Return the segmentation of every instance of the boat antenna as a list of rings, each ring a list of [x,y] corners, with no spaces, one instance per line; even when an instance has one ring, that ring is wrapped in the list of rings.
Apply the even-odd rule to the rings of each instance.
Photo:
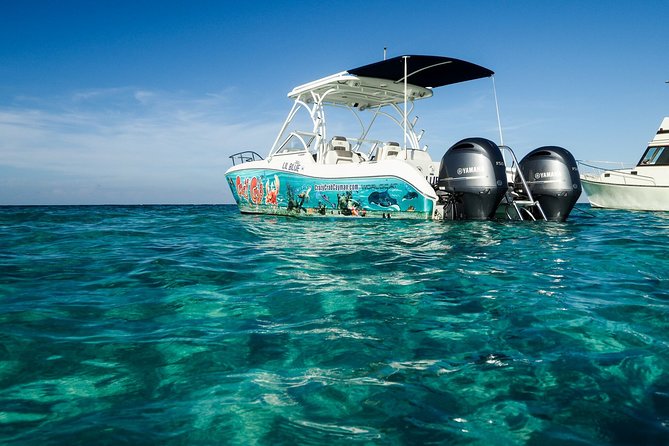
[[[404,146],[405,151],[407,147],[407,107],[408,85],[407,83],[408,59],[411,56],[403,56],[404,62],[404,100],[403,123]]]
[[[496,113],[499,133],[500,139],[500,145],[504,146],[504,143],[501,123],[500,116],[498,101],[496,89],[495,78],[493,74],[491,77],[492,79],[494,96],[496,109]]]

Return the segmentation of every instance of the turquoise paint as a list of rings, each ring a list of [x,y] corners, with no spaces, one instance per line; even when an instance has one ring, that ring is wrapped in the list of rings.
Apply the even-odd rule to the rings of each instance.
[[[288,172],[266,169],[251,169],[227,174],[227,180],[240,211],[244,213],[254,213],[309,216],[369,217],[415,218],[422,219],[431,218],[433,212],[434,202],[407,182],[397,177],[352,178],[342,179],[328,179],[309,177]]]

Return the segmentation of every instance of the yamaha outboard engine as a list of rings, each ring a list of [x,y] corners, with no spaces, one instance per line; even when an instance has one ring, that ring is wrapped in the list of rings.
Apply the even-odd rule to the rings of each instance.
[[[441,197],[445,203],[444,210],[445,218],[482,220],[492,218],[508,187],[505,171],[505,164],[499,147],[492,141],[482,138],[467,138],[453,145],[442,158],[440,168],[438,184],[439,190],[447,192]]]
[[[519,166],[529,189],[534,199],[538,201],[547,219],[554,221],[565,221],[569,215],[580,195],[582,190],[577,164],[572,154],[564,148],[553,146],[545,146],[533,150],[520,161]],[[522,190],[522,183],[520,178],[517,174],[514,183],[516,190]],[[538,209],[534,208],[532,212],[536,218],[542,218],[538,213]]]

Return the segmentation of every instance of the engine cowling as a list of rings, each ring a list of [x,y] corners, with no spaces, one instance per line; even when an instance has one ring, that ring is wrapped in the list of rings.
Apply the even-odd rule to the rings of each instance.
[[[438,184],[439,189],[448,193],[444,212],[454,219],[467,219],[480,220],[492,218],[508,187],[505,171],[505,165],[501,151],[495,143],[487,139],[481,138],[468,138],[460,141],[452,146],[441,159]]]
[[[570,213],[581,194],[582,189],[577,164],[572,154],[564,148],[555,146],[544,146],[536,149],[529,153],[520,161],[519,166],[534,199],[538,201],[547,219],[554,221],[565,221]],[[516,175],[514,187],[519,191],[522,187],[520,177]],[[536,218],[541,218],[536,208],[533,212]]]

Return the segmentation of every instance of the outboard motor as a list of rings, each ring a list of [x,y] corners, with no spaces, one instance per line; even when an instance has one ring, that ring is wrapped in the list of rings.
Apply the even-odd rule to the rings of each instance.
[[[492,141],[482,138],[467,138],[453,145],[442,158],[439,173],[438,190],[448,192],[441,198],[445,203],[444,210],[445,218],[482,220],[492,218],[508,187],[505,171],[505,164],[499,147]]]
[[[519,164],[520,169],[525,179],[530,192],[534,199],[538,201],[547,219],[554,221],[565,221],[569,215],[580,195],[582,190],[577,164],[572,154],[564,148],[553,146],[546,146],[535,149],[524,157]],[[520,177],[516,175],[514,187],[518,190],[523,189]],[[538,209],[534,208],[532,212],[536,218],[542,218],[538,213]]]

